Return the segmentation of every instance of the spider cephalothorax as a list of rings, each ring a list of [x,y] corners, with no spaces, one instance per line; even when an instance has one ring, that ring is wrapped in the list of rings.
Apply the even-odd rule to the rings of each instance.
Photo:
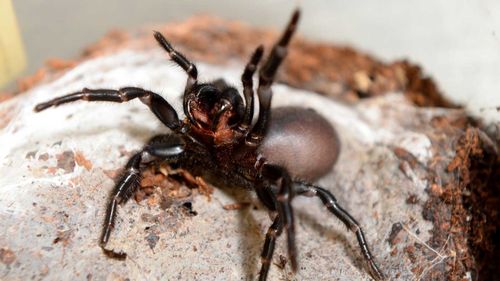
[[[236,143],[244,136],[238,126],[244,114],[244,104],[236,89],[228,86],[221,79],[212,84],[205,84],[197,85],[193,90],[192,98],[187,100],[187,110],[192,118],[186,121],[188,126],[195,125],[190,129],[200,137],[204,136],[204,141],[216,145],[220,145]]]
[[[259,46],[252,55],[242,74],[243,99],[235,88],[228,85],[221,79],[208,83],[198,83],[198,74],[196,66],[180,53],[174,50],[170,43],[158,32],[154,32],[154,37],[170,56],[188,75],[183,100],[183,111],[186,116],[182,121],[172,106],[160,95],[141,88],[127,87],[116,90],[108,89],[86,89],[39,104],[35,107],[35,111],[41,111],[47,108],[78,100],[116,102],[120,103],[139,98],[171,132],[167,134],[153,137],[144,148],[130,158],[111,196],[99,245],[107,256],[118,259],[126,259],[125,253],[107,249],[106,245],[114,225],[118,205],[127,202],[137,188],[142,169],[154,161],[161,161],[173,164],[216,183],[253,189],[263,204],[276,214],[266,236],[262,253],[262,264],[259,280],[263,281],[267,279],[277,237],[286,232],[288,253],[292,269],[297,270],[297,252],[295,246],[295,232],[293,210],[291,202],[295,196],[316,196],[322,201],[329,211],[337,217],[355,234],[372,276],[380,281],[383,277],[371,254],[360,226],[337,202],[335,198],[329,191],[310,182],[330,171],[336,161],[340,146],[335,130],[324,118],[313,110],[297,107],[286,107],[271,109],[272,85],[277,71],[286,55],[288,46],[297,25],[299,14],[298,9],[293,15],[286,29],[260,67],[257,91],[259,110],[254,123],[254,88],[252,78],[263,55],[263,47]]]

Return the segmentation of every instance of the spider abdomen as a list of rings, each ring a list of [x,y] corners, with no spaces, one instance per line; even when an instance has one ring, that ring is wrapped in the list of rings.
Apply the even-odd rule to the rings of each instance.
[[[323,117],[315,111],[311,109],[296,107],[279,107],[272,110],[269,127],[266,135],[258,151],[268,162],[282,166],[286,168],[292,177],[300,179],[311,180],[317,179],[330,171],[337,160],[340,149],[340,143],[336,132],[330,123]]]

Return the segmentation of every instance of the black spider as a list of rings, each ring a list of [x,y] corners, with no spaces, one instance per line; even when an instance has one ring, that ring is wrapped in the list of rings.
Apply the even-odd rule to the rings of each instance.
[[[286,55],[289,42],[295,30],[300,12],[296,10],[282,35],[259,70],[259,83],[257,91],[259,110],[257,121],[253,124],[254,104],[253,77],[263,53],[263,45],[256,48],[242,75],[244,102],[235,88],[229,86],[221,79],[208,83],[197,83],[198,74],[196,66],[183,55],[175,50],[162,34],[155,32],[154,37],[168,53],[171,59],[188,74],[183,100],[183,108],[186,118],[182,121],[172,106],[158,94],[140,88],[128,87],[117,90],[107,89],[86,89],[38,104],[34,111],[41,111],[50,107],[79,100],[94,101],[124,102],[137,98],[149,107],[159,120],[174,133],[154,137],[142,150],[131,157],[126,166],[124,174],[114,189],[107,210],[100,246],[108,257],[126,259],[126,253],[105,249],[115,222],[117,205],[126,203],[138,186],[141,170],[152,161],[164,161],[178,165],[194,174],[206,177],[209,181],[232,186],[241,186],[254,189],[262,202],[268,209],[277,213],[266,235],[262,253],[262,264],[259,280],[266,281],[277,238],[284,230],[287,235],[287,247],[292,269],[296,272],[297,266],[294,219],[291,203],[294,196],[317,196],[333,215],[339,218],[356,236],[372,277],[378,280],[383,279],[382,272],[378,268],[371,254],[360,226],[337,202],[335,198],[329,191],[309,182],[329,172],[338,157],[339,142],[333,127],[322,117],[312,110],[295,107],[270,108],[272,93],[271,87],[277,71]]]

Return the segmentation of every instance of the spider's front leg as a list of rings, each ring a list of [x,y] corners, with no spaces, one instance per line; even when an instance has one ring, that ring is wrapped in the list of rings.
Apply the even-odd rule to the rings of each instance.
[[[170,42],[159,32],[155,31],[154,36],[157,41],[162,48],[168,53],[172,61],[173,61],[185,71],[188,76],[185,87],[184,91],[183,100],[183,108],[184,112],[189,119],[192,124],[196,123],[188,107],[189,102],[195,95],[192,90],[197,84],[198,73],[196,65],[193,63],[181,53],[173,48]]]
[[[259,75],[259,85],[257,91],[259,102],[259,113],[257,121],[247,138],[247,142],[254,145],[260,144],[264,136],[267,129],[270,116],[271,107],[271,101],[273,93],[271,87],[279,67],[285,58],[287,53],[287,49],[291,39],[296,29],[300,15],[300,10],[295,10],[284,32],[278,42],[273,47],[267,59],[260,68]]]
[[[384,280],[384,276],[382,272],[378,267],[370,251],[363,232],[358,222],[345,210],[339,205],[332,193],[325,189],[306,182],[298,181],[294,181],[294,192],[299,195],[311,197],[315,196],[319,198],[329,211],[344,223],[348,229],[355,233],[362,253],[369,267],[370,273],[375,280]]]
[[[146,164],[154,160],[160,160],[172,162],[178,159],[184,151],[184,143],[179,139],[170,135],[161,135],[152,139],[147,146],[130,158],[126,166],[123,174],[111,195],[111,198],[108,204],[102,235],[99,244],[103,251],[108,257],[123,260],[126,258],[126,253],[121,251],[117,252],[113,250],[106,249],[105,247],[109,239],[111,232],[115,224],[118,204],[123,205],[129,200],[139,185],[141,168]]]
[[[272,187],[276,188],[276,193],[270,188],[266,188],[258,190],[258,194],[262,201],[267,205],[273,204],[271,210],[277,210],[277,215],[267,234],[262,253],[262,266],[259,279],[261,281],[265,281],[267,277],[268,272],[274,251],[276,237],[280,235],[284,228],[287,233],[287,243],[288,253],[291,263],[292,270],[296,272],[297,266],[297,255],[295,241],[295,227],[294,223],[293,210],[291,205],[291,201],[293,197],[292,182],[288,172],[280,166],[268,164],[263,164],[261,172],[264,182],[268,181]]]
[[[251,57],[245,68],[243,73],[241,77],[243,87],[243,91],[245,100],[245,110],[241,124],[239,126],[241,131],[248,133],[249,128],[251,124],[254,112],[254,99],[253,80],[253,76],[257,68],[257,66],[263,54],[264,49],[261,44],[254,52]]]
[[[57,106],[79,100],[92,101],[102,101],[123,103],[133,99],[138,98],[149,107],[151,111],[155,114],[157,118],[169,128],[176,132],[179,129],[181,124],[174,108],[161,96],[153,92],[144,89],[133,87],[126,87],[117,90],[109,89],[90,89],[84,88],[83,90],[59,97],[53,99],[36,105],[34,111],[39,112],[48,108]]]

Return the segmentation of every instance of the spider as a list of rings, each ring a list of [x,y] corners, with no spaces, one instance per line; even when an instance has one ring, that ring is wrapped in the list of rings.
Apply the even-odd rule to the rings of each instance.
[[[183,97],[183,110],[186,117],[182,121],[172,106],[161,96],[151,91],[134,87],[125,87],[117,90],[109,89],[84,89],[37,105],[34,110],[38,112],[48,108],[79,100],[116,102],[123,103],[137,98],[148,107],[163,124],[170,129],[172,133],[155,136],[139,151],[128,160],[123,173],[111,195],[99,244],[105,254],[109,257],[121,260],[126,259],[126,253],[105,248],[114,227],[118,205],[126,203],[137,188],[142,169],[152,162],[162,161],[180,166],[194,174],[204,176],[209,182],[231,186],[238,186],[253,189],[264,206],[276,214],[266,234],[261,256],[262,260],[259,281],[266,281],[277,237],[286,231],[288,256],[293,270],[297,270],[297,253],[295,243],[295,230],[293,210],[291,202],[295,196],[318,197],[332,214],[342,221],[355,234],[371,276],[378,280],[384,279],[371,254],[361,227],[353,217],[339,205],[334,196],[327,190],[310,182],[329,172],[336,162],[340,145],[334,128],[320,115],[313,110],[296,107],[284,107],[271,109],[272,85],[279,67],[287,54],[287,48],[298,23],[300,12],[296,9],[285,30],[260,68],[257,91],[259,111],[254,113],[254,94],[253,77],[263,56],[264,49],[262,45],[258,46],[247,63],[241,77],[244,101],[237,90],[221,79],[208,83],[199,83],[197,67],[182,54],[174,49],[161,33],[155,31],[154,36],[159,45],[167,52],[171,60],[181,67],[188,75]]]

